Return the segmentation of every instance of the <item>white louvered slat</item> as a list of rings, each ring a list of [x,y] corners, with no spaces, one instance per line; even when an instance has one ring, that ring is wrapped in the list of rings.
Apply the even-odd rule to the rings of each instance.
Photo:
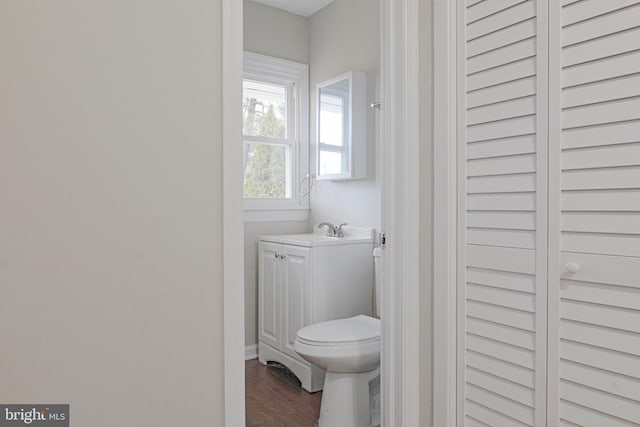
[[[536,36],[536,19],[529,19],[527,20],[468,42],[466,54],[471,58],[480,54],[519,42],[523,40]]]
[[[640,143],[627,144],[612,146],[605,146],[574,150],[564,151],[561,158],[561,163],[563,170],[593,168],[606,168],[622,166],[640,166]]]
[[[535,75],[536,64],[534,58],[526,58],[494,68],[479,72],[468,76],[467,83],[467,90],[472,91],[528,77]]]
[[[638,0],[608,0],[604,1],[600,0],[583,0],[578,2],[571,7],[563,8],[562,13],[562,24],[566,26],[621,9],[638,3]]]
[[[530,116],[520,117],[496,122],[467,126],[467,142],[472,142],[485,141],[493,139],[505,138],[523,135],[535,134],[535,116]]]
[[[485,389],[477,387],[470,383],[467,388],[467,399],[474,402],[491,409],[504,416],[528,426],[533,425],[533,420],[534,414],[532,408],[519,404],[511,399],[506,398]]]
[[[614,144],[619,144],[633,142],[640,142],[640,121],[634,121],[632,122],[627,122],[602,125],[586,128],[578,128],[563,131],[562,148],[573,148]]]
[[[491,15],[467,25],[467,41],[473,40],[484,35],[498,31],[514,24],[531,18],[535,16],[535,2],[530,0],[512,7],[496,14]]]
[[[639,313],[635,310],[622,310],[615,307],[607,306],[599,304],[586,303],[574,301],[563,300],[561,304],[561,318],[579,322],[597,325],[629,332],[640,333],[640,322],[637,322]]]
[[[488,211],[498,210],[521,211],[535,211],[535,193],[502,193],[500,194],[471,194],[467,196],[467,206],[469,210]]]
[[[618,10],[613,12],[598,16],[564,28],[563,33],[563,46],[567,46],[615,33],[637,27],[640,20],[640,6],[637,5],[623,10]]]
[[[535,332],[535,316],[531,313],[525,312],[511,308],[501,307],[494,304],[474,301],[467,301],[467,315],[471,317],[507,326],[511,326],[531,332]]]
[[[466,2],[466,6],[469,8],[471,8],[473,6],[483,2],[487,0],[467,0]]]
[[[521,404],[534,408],[534,395],[532,389],[503,379],[494,375],[473,368],[469,368],[467,375],[467,381],[472,384],[480,384],[486,387],[496,393],[516,401]]]
[[[585,85],[568,88],[564,92],[562,108],[591,104],[613,100],[636,96],[640,96],[640,73],[634,75],[626,76]],[[640,31],[638,36],[640,39]]]
[[[467,163],[467,172],[469,177],[485,176],[535,172],[535,163],[536,159],[534,154],[523,154],[525,155],[506,156],[502,156],[490,158],[474,159],[469,159]]]
[[[621,168],[619,167],[614,169],[609,168],[605,169],[590,169],[565,171],[563,175],[562,190],[587,190],[610,189],[630,189],[639,188],[640,174],[640,167],[627,167]]]
[[[626,234],[640,235],[640,213],[633,212],[629,213],[603,213],[581,212],[571,212],[562,215],[562,227],[564,231],[575,232],[593,233]]]
[[[491,212],[481,211],[467,213],[467,223],[469,227],[498,229],[502,228],[520,230],[535,230],[535,212],[503,212],[495,211]]]
[[[626,121],[640,119],[640,97],[632,98],[571,108],[567,109],[563,112],[563,124],[565,129],[577,127],[590,126],[599,124]]]
[[[521,192],[531,192],[535,191],[535,181],[536,177],[534,173],[516,173],[509,175],[501,175],[469,177],[467,183],[467,190],[469,194],[484,193]],[[511,228],[505,226],[496,228]]]
[[[608,57],[634,51],[638,48],[634,44],[640,35],[640,28],[635,28],[630,30],[614,34],[571,46],[564,50],[563,59],[563,66],[567,67],[596,60],[604,57]]]
[[[637,409],[640,402],[634,401],[629,401],[596,389],[589,388],[565,381],[560,382],[560,394],[561,398],[572,401],[582,406],[587,407],[605,414],[633,423],[640,424],[640,413]]]
[[[604,347],[593,346],[586,343],[575,342],[564,340],[559,347],[560,353],[560,358],[596,368],[600,370],[608,371],[633,378],[640,379],[640,366],[635,355],[611,350]]]
[[[486,228],[475,228],[469,227],[467,233],[467,240],[469,244],[486,245],[518,248],[535,249],[535,231],[521,230],[513,230],[494,228],[496,229]]]
[[[468,93],[467,98],[467,107],[471,108],[519,98],[535,94],[535,79],[531,76],[513,80],[482,89],[478,89]]]
[[[465,426],[470,427],[491,427],[490,425],[480,421],[468,415],[465,418]]]
[[[477,108],[468,111],[467,116],[467,123],[470,125],[484,123],[512,118],[531,115],[535,113],[535,98],[531,96],[529,97],[521,98]]]
[[[640,380],[602,370],[598,370],[576,363],[565,361],[561,361],[561,368],[566,379],[574,383],[584,385],[591,388],[602,390],[610,394],[619,396],[640,402]]]
[[[467,348],[479,353],[489,355],[498,359],[526,368],[534,370],[535,366],[534,352],[514,346],[482,337],[468,334],[467,339]]]
[[[469,416],[479,420],[483,423],[492,426],[511,426],[516,427],[527,426],[527,425],[504,415],[496,411],[479,404],[476,402],[470,401],[467,403]]]
[[[490,0],[475,5],[473,8],[469,8],[467,12],[467,23],[471,23],[481,19],[486,19],[486,17],[512,7],[528,0],[508,0],[494,1]]]
[[[592,191],[563,191],[562,196],[562,206],[565,211],[627,211],[636,212],[640,211],[640,190],[614,190]]]
[[[608,350],[638,356],[640,352],[639,348],[640,344],[636,338],[634,341],[634,334],[628,332],[611,329],[597,325],[592,324],[595,320],[591,320],[592,323],[579,322],[568,320],[564,320],[561,324],[560,331],[563,338],[577,342],[590,345]]]
[[[466,250],[466,258],[468,267],[482,268],[501,271],[528,274],[535,274],[535,251],[523,249],[496,247],[486,247],[475,245],[467,245]]]
[[[640,236],[624,234],[577,233],[569,232],[563,232],[562,238],[564,251],[572,252],[576,252],[594,254],[623,256],[640,257],[640,244],[637,243]]]
[[[489,286],[522,292],[535,293],[535,276],[528,274],[523,274],[491,269],[467,268],[467,278],[468,282]]]
[[[535,135],[526,135],[510,138],[505,138],[497,140],[492,140],[467,144],[467,160],[482,158],[486,158],[517,155],[520,154],[530,154],[535,153]]]
[[[569,300],[586,302],[594,304],[603,304],[608,306],[640,311],[640,289],[632,289],[624,287],[605,285],[596,283],[580,282],[565,280],[563,283],[562,297]]]
[[[468,281],[467,288],[467,299],[474,301],[483,302],[516,309],[528,312],[534,312],[535,300],[533,295],[527,293],[510,291],[500,288],[495,288],[490,286],[478,285]]]
[[[612,57],[608,57],[595,61],[571,67],[563,71],[562,76],[562,83],[564,88],[583,84],[606,80],[634,74],[640,73],[640,52],[634,51],[630,53]]]
[[[591,425],[595,426],[618,427],[632,427],[638,425],[627,421],[598,412],[589,407],[581,406],[563,399],[560,403],[560,416],[564,419],[569,420],[572,424],[580,426],[587,426]]]
[[[534,37],[514,43],[471,57],[467,62],[467,72],[469,75],[510,63],[535,56],[536,49]]]
[[[467,355],[467,365],[481,371],[486,372],[503,379],[529,388],[534,388],[534,376],[531,370],[506,363],[490,357],[469,351]]]
[[[530,350],[534,350],[535,346],[535,334],[529,331],[522,330],[512,327],[488,322],[473,318],[468,318],[467,332],[470,333],[513,345]]]
[[[595,255],[565,252],[561,254],[561,265],[566,266],[569,262],[574,262],[580,265],[580,269],[577,273],[572,273],[568,279],[585,282],[591,282],[614,285],[632,287],[640,287],[640,260],[634,258],[613,256],[604,257]]]

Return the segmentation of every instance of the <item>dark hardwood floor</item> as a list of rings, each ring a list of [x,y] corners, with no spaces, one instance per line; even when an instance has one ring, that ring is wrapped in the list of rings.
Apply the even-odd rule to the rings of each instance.
[[[321,392],[311,394],[302,389],[296,377],[285,368],[278,365],[274,366],[264,366],[256,359],[245,362],[246,408],[246,427],[313,427],[318,419],[320,407]]]

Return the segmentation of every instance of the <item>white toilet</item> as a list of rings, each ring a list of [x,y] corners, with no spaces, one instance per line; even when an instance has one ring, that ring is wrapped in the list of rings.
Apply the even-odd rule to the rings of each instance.
[[[353,317],[322,322],[310,325],[299,330],[294,345],[295,351],[306,360],[319,367],[326,370],[318,427],[367,427],[379,425],[378,417],[371,414],[370,390],[375,389],[373,380],[379,376],[380,354],[380,320],[369,316],[359,315]],[[379,283],[381,248],[374,249],[375,281]],[[380,317],[380,307],[381,287],[375,284],[376,313]]]

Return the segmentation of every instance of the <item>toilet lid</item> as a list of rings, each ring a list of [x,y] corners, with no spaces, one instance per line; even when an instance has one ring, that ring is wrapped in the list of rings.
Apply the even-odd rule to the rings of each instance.
[[[310,325],[299,330],[297,334],[298,340],[305,343],[313,345],[328,345],[336,343],[352,343],[366,341],[374,341],[380,339],[380,320],[375,318],[363,315],[359,315],[354,317],[342,319],[326,321]]]

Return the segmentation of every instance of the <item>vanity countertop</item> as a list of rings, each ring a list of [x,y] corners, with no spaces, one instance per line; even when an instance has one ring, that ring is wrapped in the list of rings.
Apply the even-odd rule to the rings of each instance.
[[[373,243],[373,229],[369,228],[355,227],[344,226],[344,237],[328,237],[324,230],[312,233],[300,234],[266,235],[259,236],[259,240],[276,243],[287,244],[310,247],[367,243]]]

